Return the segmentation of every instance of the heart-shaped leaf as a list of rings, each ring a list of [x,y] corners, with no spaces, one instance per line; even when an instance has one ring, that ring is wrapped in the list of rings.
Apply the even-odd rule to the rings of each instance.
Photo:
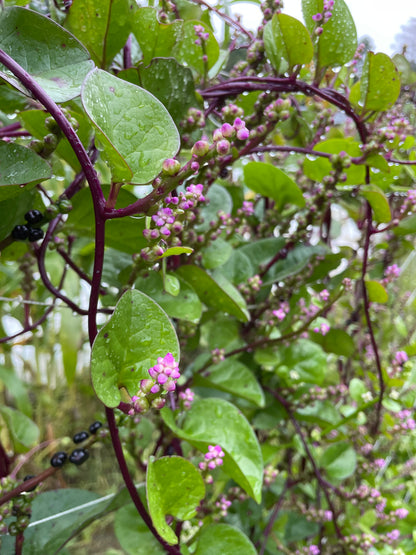
[[[245,322],[249,320],[249,315],[245,301],[238,291],[225,277],[218,273],[213,278],[201,268],[193,265],[184,265],[177,270],[177,273],[191,285],[198,295],[200,299],[206,306],[225,312],[234,316],[239,320]]]
[[[253,191],[276,201],[277,208],[282,209],[287,204],[294,204],[298,206],[304,206],[305,202],[301,191],[294,181],[280,169],[268,163],[260,162],[250,162],[244,166],[244,176],[246,185]]]
[[[317,46],[317,60],[320,67],[342,65],[351,60],[355,52],[357,45],[357,33],[354,21],[347,5],[344,0],[336,0],[331,10],[332,15],[328,21],[321,26],[323,30],[318,39]],[[302,0],[302,9],[305,22],[309,31],[313,33],[316,26],[315,22],[312,18],[313,15],[324,12],[323,5],[323,0]]]
[[[146,90],[118,78],[102,70],[96,69],[89,73],[82,88],[82,102],[88,116],[97,129],[98,135],[113,174],[113,182],[127,181],[137,184],[144,184],[149,182],[161,172],[163,160],[172,157],[177,153],[180,144],[178,132],[169,113],[162,103]]]
[[[203,385],[227,392],[237,397],[243,398],[254,403],[260,407],[264,407],[264,394],[258,382],[249,368],[236,359],[228,358],[218,364],[208,367],[201,377],[198,373],[195,377],[195,381],[196,385]]]
[[[0,48],[8,54],[28,72],[46,91],[56,102],[65,102],[79,95],[84,78],[94,65],[83,45],[71,34],[49,18],[30,10],[17,7],[3,8],[0,18]],[[31,95],[10,72],[5,70],[0,72],[0,76],[16,88],[25,94]]]
[[[155,460],[154,457],[150,457],[147,469],[146,482],[147,498],[150,515],[153,523],[160,536],[172,545],[178,543],[178,539],[171,527],[167,524],[166,517],[170,515],[182,521],[192,519],[196,514],[196,510],[205,495],[205,486],[201,474],[192,463],[180,457],[174,456]]]
[[[121,298],[117,304],[113,314],[105,326],[99,332],[93,344],[91,358],[91,370],[93,386],[99,399],[108,407],[117,407],[121,400],[120,388],[124,387],[132,396],[138,391],[141,379],[149,378],[148,369],[156,364],[158,357],[164,357],[169,351],[178,362],[179,352],[179,345],[175,331],[166,313],[149,297],[143,293],[135,290],[129,290]]]
[[[264,40],[266,53],[278,73],[284,73],[287,69],[291,70],[297,65],[301,65],[309,63],[312,59],[313,53],[313,45],[308,31],[302,23],[295,18],[283,13],[279,13],[274,15],[271,21],[267,23],[264,29]]]
[[[30,149],[15,143],[8,143],[0,141],[0,201],[13,197],[32,187],[37,183],[51,177],[51,169],[48,163]],[[16,185],[25,185],[24,189]]]
[[[256,502],[260,503],[263,477],[263,463],[259,443],[248,421],[235,406],[221,399],[213,398],[196,400],[187,413],[180,427],[175,423],[174,414],[170,409],[162,409],[161,414],[164,421],[177,436],[187,441],[203,452],[208,452],[208,445],[220,445],[225,454],[223,468],[225,472],[247,492]]]
[[[101,0],[97,2],[93,0],[74,0],[66,20],[66,25],[87,48],[96,64],[103,68],[107,67],[114,57],[123,47],[130,32],[130,19],[134,3],[129,0]]]
[[[222,523],[215,523],[203,528],[198,538],[197,548],[194,555],[212,555],[216,554],[227,555],[234,555],[237,553],[240,555],[256,555],[257,551],[252,543],[242,531],[228,524]]]
[[[361,101],[365,110],[372,111],[383,111],[389,109],[396,101],[400,93],[400,79],[399,74],[392,60],[385,53],[380,53],[374,54],[372,51],[368,52],[366,60],[364,64],[360,90],[361,90]]]

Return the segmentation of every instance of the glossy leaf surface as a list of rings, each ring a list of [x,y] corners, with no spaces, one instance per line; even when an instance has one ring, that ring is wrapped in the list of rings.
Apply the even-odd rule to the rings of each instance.
[[[87,113],[97,130],[113,174],[113,181],[120,182],[127,181],[138,184],[148,183],[162,171],[162,161],[175,155],[179,147],[179,137],[178,132],[169,113],[160,101],[143,89],[97,69],[90,73],[84,83],[82,93],[82,102]]]
[[[322,25],[323,30],[318,39],[317,46],[317,60],[320,67],[341,65],[346,63],[351,60],[357,47],[357,33],[354,21],[352,17],[346,2],[343,0],[335,0],[334,4],[331,10],[332,16],[327,22]],[[316,25],[312,18],[312,16],[318,13],[323,13],[323,0],[302,0],[302,9],[307,28],[313,34]]]
[[[363,69],[363,73],[361,83],[361,101],[365,110],[372,111],[382,111],[386,110],[392,106],[398,98],[400,91],[400,79],[399,74],[392,60],[385,53],[379,53],[375,54],[369,51]]]
[[[198,544],[194,555],[216,555],[220,553],[223,555],[233,555],[237,553],[240,555],[255,555],[257,552],[254,546],[244,533],[237,528],[228,524],[222,523],[215,523],[204,528],[198,538]]]
[[[173,456],[155,460],[153,456],[149,460],[146,478],[147,498],[150,515],[154,525],[161,537],[171,544],[179,543],[177,537],[173,530],[166,522],[166,517],[170,515],[181,521],[188,520],[196,516],[196,510],[205,494],[205,486],[201,474],[192,463],[181,457]]]
[[[47,179],[51,176],[51,167],[45,160],[36,154],[30,149],[20,145],[0,141],[0,201],[20,194],[26,189],[30,188],[40,181]],[[18,185],[24,185],[25,189],[16,186]]]
[[[305,202],[301,191],[293,180],[281,170],[270,164],[262,162],[250,162],[244,166],[244,176],[246,185],[253,191],[267,197],[269,197],[275,201],[278,209],[282,209],[287,204],[294,204],[298,206],[304,206]]]
[[[301,65],[309,63],[312,59],[313,53],[313,46],[308,32],[304,25],[297,19],[288,15],[282,13],[278,13],[267,23],[264,29],[264,40],[266,53],[278,73],[282,73],[288,69],[291,70],[297,65]]]
[[[68,28],[88,49],[94,62],[101,68],[106,68],[120,49],[124,46],[130,31],[130,21],[135,3],[129,0],[101,0],[97,3],[93,0],[73,0],[66,23]]]
[[[173,413],[168,409],[162,409],[161,413],[165,422],[174,433],[179,437],[186,440],[197,448],[204,452],[208,452],[208,445],[220,445],[225,453],[223,470],[249,494],[255,501],[260,502],[261,496],[261,488],[263,477],[263,466],[261,453],[258,441],[249,423],[239,410],[233,405],[223,400],[214,398],[196,400],[187,412],[183,422],[178,426],[175,422]]]
[[[191,285],[198,295],[201,301],[208,307],[224,312],[234,316],[239,320],[244,322],[248,320],[248,314],[246,304],[240,294],[227,279],[220,274],[216,274],[215,278],[212,277],[201,268],[191,265],[184,265],[178,269],[177,273]]]
[[[30,10],[18,7],[3,8],[0,18],[0,47],[25,69],[50,96],[57,102],[65,102],[79,95],[83,80],[94,64],[90,61],[88,52],[76,38],[50,19]],[[2,70],[0,74],[2,78],[24,93],[28,94],[26,90],[9,71]]]
[[[204,371],[202,379],[196,376],[196,383],[209,386],[242,398],[250,401],[260,407],[264,407],[264,394],[258,382],[249,368],[235,359],[229,358],[217,364],[209,367]]]
[[[148,369],[156,364],[158,357],[163,357],[170,351],[178,363],[179,347],[175,331],[165,312],[151,299],[147,295],[135,290],[129,290],[120,299],[111,318],[98,334],[92,347],[91,364],[91,370],[93,386],[97,395],[106,406],[116,407],[121,401],[120,388],[124,387],[131,395],[135,395],[139,388],[140,380],[149,377]]]
[[[335,482],[343,480],[347,478],[353,474],[355,470],[357,462],[356,454],[353,448],[346,442],[338,442],[328,447],[323,454],[320,460],[320,465],[324,468],[327,475],[330,480]]]

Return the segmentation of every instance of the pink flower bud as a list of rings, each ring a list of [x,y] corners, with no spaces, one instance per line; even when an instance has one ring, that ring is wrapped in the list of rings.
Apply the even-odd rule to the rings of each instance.
[[[229,153],[230,149],[230,144],[228,140],[223,139],[218,142],[216,146],[216,149],[219,155],[225,155]]]
[[[209,151],[209,143],[206,141],[200,140],[195,143],[192,148],[191,152],[193,156],[200,157],[205,156]]]

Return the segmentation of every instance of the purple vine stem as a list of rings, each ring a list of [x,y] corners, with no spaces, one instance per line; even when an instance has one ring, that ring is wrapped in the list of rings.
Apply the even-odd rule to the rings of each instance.
[[[97,174],[89,157],[77,134],[68,121],[61,109],[52,99],[20,65],[4,51],[0,49],[0,62],[15,75],[26,88],[47,110],[55,120],[64,134],[67,138],[79,161],[90,188],[94,207],[95,225],[95,251],[88,316],[88,324],[89,338],[91,347],[98,332],[96,320],[97,314],[102,271],[104,259],[105,237],[105,200]],[[155,529],[147,512],[138,495],[133,481],[128,470],[114,417],[114,411],[106,406],[106,414],[115,453],[125,484],[140,515],[161,545],[172,555],[180,555],[178,547],[168,545],[159,535]],[[54,226],[52,221],[47,232],[51,236],[54,228],[58,222],[56,217]],[[41,248],[46,248],[47,243],[45,239]]]

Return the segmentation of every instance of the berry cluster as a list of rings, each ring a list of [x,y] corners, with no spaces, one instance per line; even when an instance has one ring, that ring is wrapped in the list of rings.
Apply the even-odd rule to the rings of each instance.
[[[28,239],[30,243],[31,242],[35,242],[43,238],[44,234],[43,230],[35,225],[41,223],[44,219],[43,214],[38,210],[33,209],[33,210],[28,211],[25,215],[26,224],[20,225],[16,225],[13,229],[11,234],[14,240],[24,240]]]

